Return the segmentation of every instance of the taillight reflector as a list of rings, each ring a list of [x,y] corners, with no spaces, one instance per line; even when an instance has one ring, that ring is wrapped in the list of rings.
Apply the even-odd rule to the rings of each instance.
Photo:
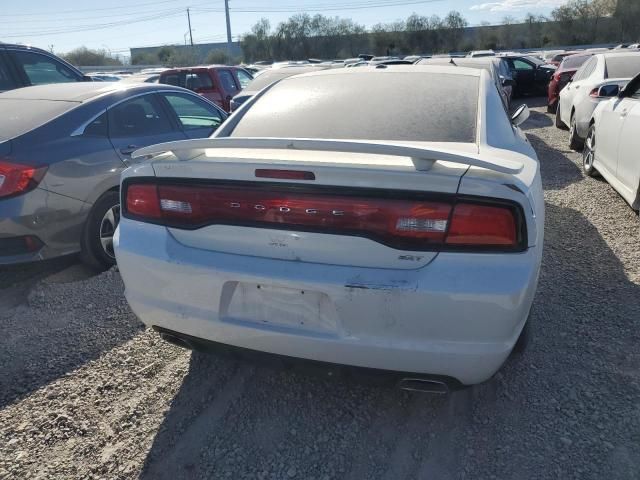
[[[437,246],[449,246],[453,249],[472,247],[519,248],[519,228],[514,209],[510,207],[441,200],[420,200],[343,195],[339,193],[262,185],[258,186],[158,184],[131,184],[126,187],[124,216],[178,228],[195,229],[208,225],[221,224],[319,232],[330,234],[363,236],[398,249],[411,250],[430,250]]]
[[[24,193],[36,188],[46,173],[47,167],[36,167],[8,162],[0,159],[0,198],[12,196]]]
[[[161,219],[162,217],[157,186],[150,184],[138,184],[134,185],[130,185],[127,190],[126,203],[126,211],[130,214],[139,217],[151,219]]]
[[[513,213],[510,208],[481,205],[476,205],[468,203],[458,203],[455,207],[447,237],[446,243],[452,245],[474,245],[505,246],[516,247],[518,242],[517,227]]]

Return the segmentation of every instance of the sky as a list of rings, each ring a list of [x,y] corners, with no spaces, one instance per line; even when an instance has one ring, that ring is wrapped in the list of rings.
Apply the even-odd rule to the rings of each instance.
[[[226,29],[223,0],[114,0],[107,2],[100,0],[30,0],[24,3],[13,0],[1,0],[0,41],[33,45],[62,54],[80,46],[105,50],[113,55],[128,55],[130,47],[149,46],[169,44],[184,44],[188,39],[187,7],[190,9],[191,23],[194,44],[226,41]],[[273,28],[293,14],[303,12],[351,18],[358,23],[369,27],[377,23],[404,19],[413,13],[444,16],[451,10],[457,10],[467,19],[470,25],[477,25],[484,21],[499,23],[506,15],[521,19],[526,13],[547,14],[567,0],[306,0],[229,0],[233,40],[247,31],[262,17],[268,18]]]

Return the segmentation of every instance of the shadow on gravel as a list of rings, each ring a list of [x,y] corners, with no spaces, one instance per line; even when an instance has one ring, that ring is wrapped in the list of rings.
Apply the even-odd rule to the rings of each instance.
[[[530,108],[538,108],[547,106],[547,97],[543,96],[518,96],[514,98],[513,97],[511,105],[513,110],[522,104],[526,104]]]
[[[640,358],[640,287],[628,281],[622,265],[588,220],[575,210],[548,205],[546,249],[542,275],[532,317],[533,343],[523,355],[510,360],[491,382],[447,397],[412,395],[392,389],[362,386],[254,366],[196,353],[192,357],[189,372],[171,405],[149,451],[141,479],[222,478],[332,478],[341,479],[468,478],[569,479],[636,478],[640,475],[640,417],[638,413]]]
[[[474,404],[474,419],[471,436],[478,447],[471,462],[472,478],[510,478],[527,479],[556,478],[571,479],[640,478],[640,415],[637,407],[640,389],[640,287],[628,280],[624,267],[588,219],[575,210],[547,204],[545,248],[542,273],[532,316],[532,343],[523,356],[507,364],[490,386],[479,389]]]
[[[113,270],[88,279],[83,269],[57,269],[56,265],[34,264],[29,266],[22,281],[13,287],[0,290],[0,367],[0,408],[12,403],[91,360],[98,358],[102,353],[130,339],[144,327],[131,312],[123,296],[123,286],[119,274]],[[38,265],[46,270],[49,276],[41,283],[29,286],[44,276],[34,268]],[[9,302],[11,294],[19,297],[19,302]],[[20,290],[27,284],[27,291]]]
[[[526,130],[527,138],[528,138],[540,159],[544,159],[541,163],[541,169],[543,186],[544,190],[560,190],[571,184],[581,181],[585,178],[581,170],[567,155],[577,155],[569,150],[561,150],[548,144],[544,138],[533,132],[536,130]]]
[[[175,397],[148,455],[140,478],[147,480],[201,478],[317,478],[361,479],[366,478],[424,478],[423,471],[452,471],[459,465],[463,442],[459,441],[464,423],[470,420],[471,404],[469,391],[457,392],[450,397],[407,393],[395,389],[358,384],[258,366],[195,352],[192,356],[189,372]]]
[[[554,123],[549,116],[543,113],[536,111],[531,111],[529,119],[521,126],[521,129],[526,132],[535,129],[549,127],[553,125]]]

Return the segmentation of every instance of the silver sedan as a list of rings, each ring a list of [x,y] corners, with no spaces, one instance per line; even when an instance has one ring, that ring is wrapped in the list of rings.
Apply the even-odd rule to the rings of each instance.
[[[112,238],[120,218],[119,195],[119,173],[131,163],[130,155],[137,148],[169,141],[209,137],[226,118],[226,113],[202,97],[182,88],[165,85],[109,83],[75,83],[28,87],[0,94],[0,192],[0,264],[27,262],[80,252],[84,261],[98,270],[107,268],[115,262]]]

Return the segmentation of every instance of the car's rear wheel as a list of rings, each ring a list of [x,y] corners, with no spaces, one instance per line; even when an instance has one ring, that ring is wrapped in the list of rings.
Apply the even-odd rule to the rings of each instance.
[[[120,219],[120,204],[119,193],[116,191],[108,191],[99,198],[95,203],[88,217],[84,231],[81,248],[81,256],[84,263],[97,270],[106,270],[116,263],[113,244],[113,237]]]
[[[561,111],[560,104],[559,101],[556,108],[555,125],[558,129],[566,130],[567,128],[563,121],[562,123],[561,116]]]
[[[595,125],[591,125],[588,132],[587,137],[585,141],[583,152],[583,170],[586,175],[591,177],[596,175],[597,171],[594,166],[596,144]]]
[[[577,128],[575,114],[572,114],[570,122],[569,139],[569,145],[570,149],[577,151],[583,150],[584,143],[584,139],[580,138],[577,132]]]

